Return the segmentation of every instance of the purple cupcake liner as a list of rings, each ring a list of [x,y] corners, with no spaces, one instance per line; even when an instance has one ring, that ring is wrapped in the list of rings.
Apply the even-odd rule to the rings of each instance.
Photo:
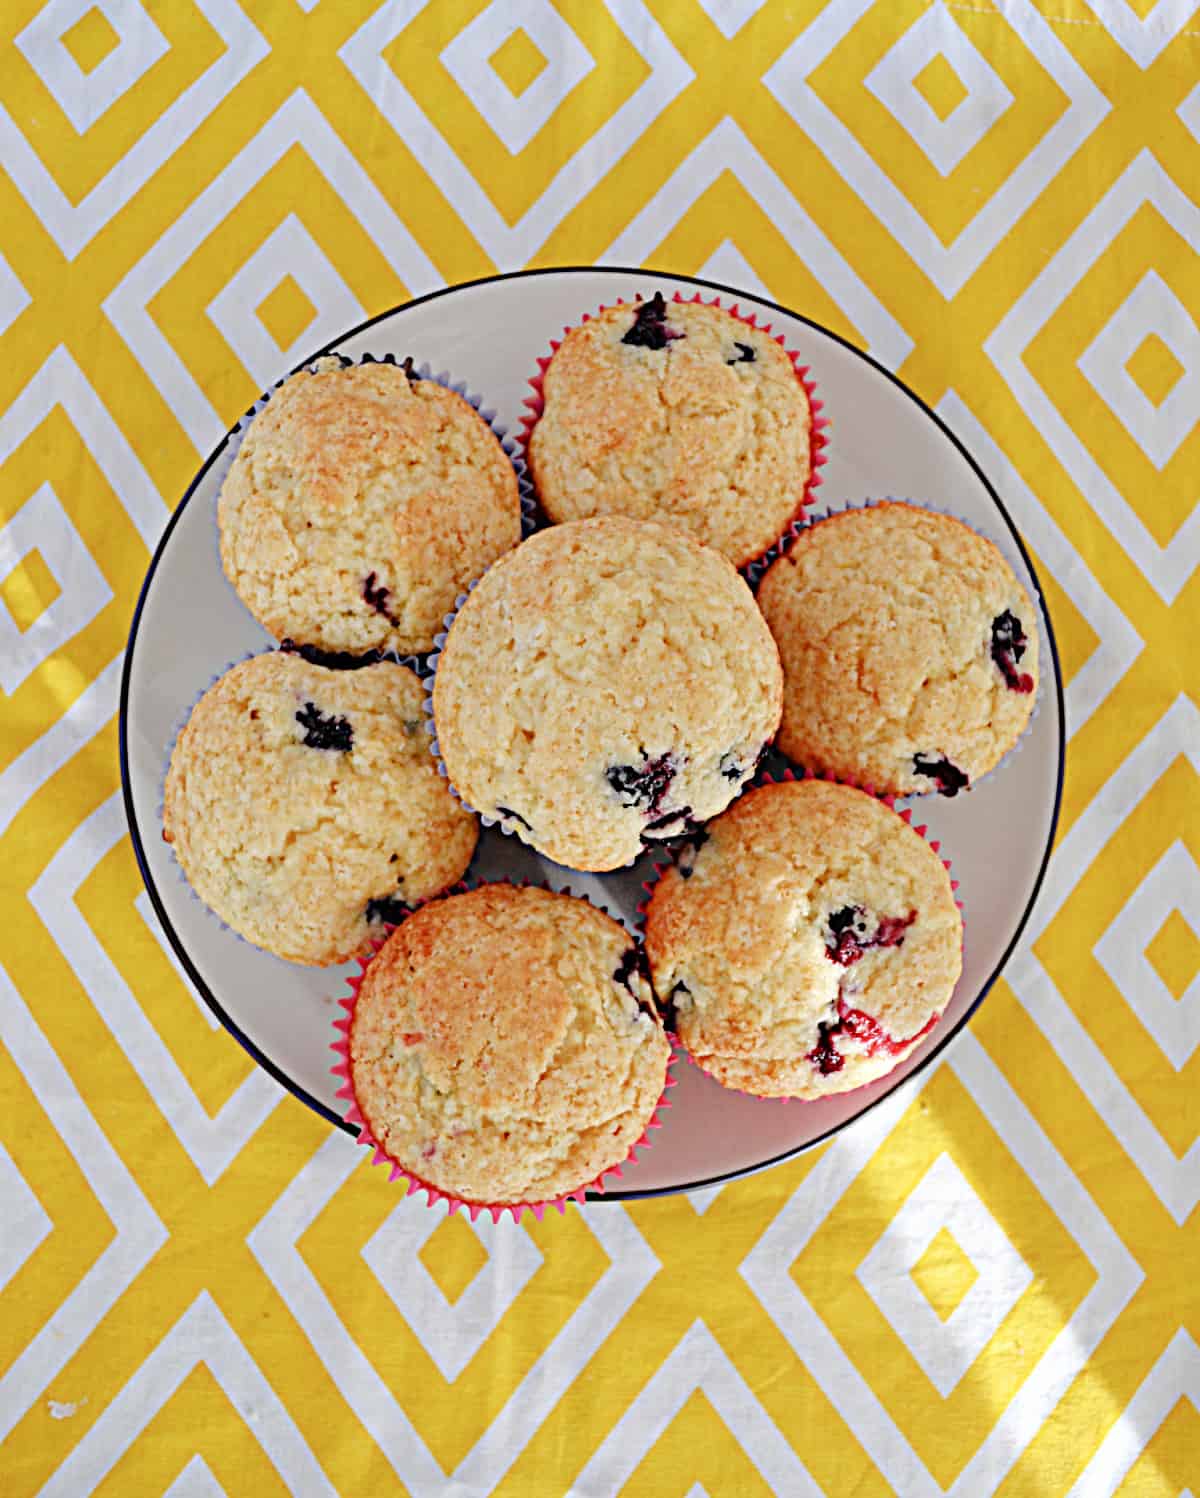
[[[429,380],[458,395],[472,407],[493,433],[516,473],[519,497],[521,540],[527,537],[538,527],[537,502],[520,443],[498,419],[494,408],[485,405],[483,397],[469,388],[465,381],[455,378],[446,370],[435,372],[427,361],[417,365],[410,360],[398,360],[394,352],[378,356],[368,353],[354,359],[339,353],[327,353],[301,363],[278,380],[246,410],[228,434],[225,449],[214,468],[215,493],[219,499],[225,480],[253,420],[266,406],[274,393],[288,380],[303,370],[315,373],[330,360],[343,369],[358,365],[382,363],[406,367],[412,379]],[[224,577],[220,554],[220,536],[214,511],[213,540]]]
[[[252,649],[231,660],[196,693],[186,707],[177,715],[158,782],[157,821],[162,832],[165,804],[165,783],[177,743],[201,699],[235,667],[257,657],[278,653],[296,653],[311,664],[324,665],[321,660],[313,660],[304,648],[285,643],[264,649]],[[290,966],[306,966],[310,964],[297,964],[250,941],[226,922],[194,889],[171,843],[165,842],[174,877],[219,927],[253,950]],[[417,657],[384,653],[377,655],[353,657],[353,665],[325,669],[360,669],[369,665],[385,662],[404,666],[421,678],[421,660]],[[331,969],[342,964],[330,964]]]
[[[762,581],[773,562],[789,553],[801,535],[833,516],[855,510],[862,510],[890,503],[904,504],[914,508],[934,512],[961,523],[999,551],[1030,598],[1039,619],[1045,605],[1037,586],[1028,587],[1002,546],[987,531],[964,520],[946,506],[895,495],[887,495],[827,506],[823,511],[809,515],[786,539],[769,562],[765,557],[746,571],[747,579],[756,597]],[[1044,648],[1044,633],[1034,619],[1030,626],[1037,629],[1039,666],[1039,675],[1028,721],[1018,738],[991,769],[970,782],[964,793],[1000,772],[1024,747],[1040,711],[1045,691],[1043,664],[1047,657]],[[895,799],[904,800],[942,794],[935,789],[925,792],[902,793]],[[775,750],[786,763],[795,765],[806,774],[814,773],[798,762],[788,760],[776,744]],[[845,783],[856,784],[852,779]]]
[[[483,573],[456,599],[454,610],[444,618],[444,629],[435,636],[434,647],[421,661],[420,673],[425,689],[422,707],[429,723],[431,747],[439,773],[446,781],[450,793],[487,828],[498,827],[505,836],[515,837],[548,863],[555,863],[546,854],[521,837],[517,827],[504,818],[495,818],[481,812],[467,801],[453,783],[442,756],[438,739],[434,706],[434,692],[438,667],[450,629],[470,594],[487,573]],[[632,867],[643,857],[660,849],[667,851],[693,837],[695,829],[682,829],[671,836],[646,842],[639,852],[624,864],[615,869],[600,871],[575,870],[565,865],[554,865],[582,877],[603,877]],[[749,777],[736,794],[741,794],[752,783]]]

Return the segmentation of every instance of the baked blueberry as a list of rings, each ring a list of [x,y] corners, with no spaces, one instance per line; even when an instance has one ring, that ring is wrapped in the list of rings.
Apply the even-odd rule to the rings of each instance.
[[[934,780],[938,792],[947,797],[954,797],[960,790],[969,789],[969,777],[945,757],[928,754],[918,753],[913,757],[913,765],[916,774],[929,777]]]
[[[685,336],[682,332],[670,327],[666,321],[666,305],[661,292],[656,292],[651,300],[638,305],[633,323],[621,340],[626,345],[659,350],[665,347],[667,342]]]
[[[399,622],[389,610],[389,602],[391,591],[388,587],[377,584],[377,573],[373,570],[363,582],[363,597],[367,604],[378,613],[388,619],[393,625],[398,627]]]
[[[691,807],[685,806],[676,810],[665,813],[647,823],[641,834],[642,843],[659,842],[694,831],[697,825],[694,820]]]
[[[629,808],[643,807],[650,816],[658,811],[677,774],[674,757],[669,751],[652,758],[642,749],[642,765],[619,764],[610,766],[604,773],[609,785],[621,798],[623,805]]]
[[[1035,687],[1031,673],[1019,671],[1017,664],[1026,652],[1028,640],[1020,621],[1010,610],[1005,610],[991,622],[991,658],[1000,671],[1009,689],[1024,694],[1031,693]]]
[[[375,649],[359,654],[347,652],[330,652],[308,644],[298,644],[290,638],[282,641],[280,647],[281,652],[298,656],[309,664],[333,670],[356,670],[376,664],[384,658],[384,652]]]
[[[895,947],[903,944],[905,933],[916,919],[916,912],[911,910],[906,917],[883,917],[873,920],[861,906],[847,906],[830,914],[825,938],[826,952],[830,960],[844,967],[858,962],[866,951],[875,948]]]
[[[374,898],[368,901],[365,914],[369,924],[383,922],[397,926],[410,912],[410,908],[403,900],[391,895]]]
[[[305,730],[303,741],[306,746],[326,751],[349,752],[353,747],[353,730],[348,718],[342,716],[326,715],[310,701],[295,713],[295,718]]]
[[[726,360],[726,364],[733,364],[756,361],[756,354],[752,346],[735,340],[734,346],[738,351],[736,356]]]

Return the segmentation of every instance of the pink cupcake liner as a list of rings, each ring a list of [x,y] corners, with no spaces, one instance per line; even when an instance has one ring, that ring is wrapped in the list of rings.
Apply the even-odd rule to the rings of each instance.
[[[675,303],[699,303],[718,307],[748,326],[771,335],[791,360],[797,378],[805,390],[811,413],[810,446],[810,471],[804,490],[793,514],[777,538],[755,557],[744,562],[739,569],[747,577],[751,568],[765,564],[797,529],[803,525],[803,517],[822,481],[821,469],[827,462],[829,418],[823,415],[824,403],[817,395],[817,386],[809,366],[800,363],[800,355],[787,347],[783,334],[772,334],[770,322],[760,321],[757,313],[741,309],[736,302],[730,307],[717,295],[706,299],[698,292],[686,298],[677,290],[670,299]],[[529,443],[532,432],[544,410],[544,381],[545,373],[562,343],[562,338],[550,340],[549,353],[537,359],[537,372],[527,380],[532,393],[525,399],[526,414],[520,419],[518,443],[524,469],[532,484],[532,467],[529,461]],[[627,305],[623,297],[602,306],[594,313],[584,313],[581,324],[614,306]],[[534,484],[533,489],[539,521],[548,523],[538,501]],[[563,338],[573,329],[568,326],[563,329]],[[634,304],[644,300],[639,293]]]
[[[965,913],[963,901],[959,897],[960,881],[953,877],[951,860],[942,855],[942,841],[929,837],[927,824],[913,824],[913,807],[897,808],[895,796],[878,793],[873,787],[850,778],[816,774],[808,769],[798,773],[788,768],[776,775],[762,769],[741,794],[769,785],[816,780],[849,786],[875,798],[891,809],[928,844],[950,876],[950,885],[962,923],[961,950],[965,953]],[[657,885],[667,871],[678,866],[682,858],[698,850],[706,839],[705,828],[690,837],[664,861],[655,864],[651,877],[642,884],[643,895],[637,906],[638,936],[644,950],[646,921],[649,905]],[[819,1100],[764,1095],[723,1082],[695,1058],[673,1030],[668,1027],[668,1036],[694,1067],[726,1089],[768,1103],[805,1103]],[[922,1030],[900,1042],[884,1036],[892,1044],[911,1045],[911,1049],[896,1061],[897,1066],[911,1054],[916,1045],[935,1029],[949,1006],[949,999],[943,1009],[932,1015]],[[889,1076],[890,1072],[860,1086],[869,1086]]]
[[[747,580],[755,595],[770,565],[791,549],[799,535],[833,516],[853,510],[863,510],[885,504],[899,503],[941,514],[966,526],[999,551],[1024,587],[1025,582],[1011,559],[992,535],[964,520],[946,507],[901,496],[888,495],[831,505],[807,517],[789,532],[786,543],[775,554],[753,563],[747,571]],[[1000,772],[1023,748],[1041,708],[1045,690],[1044,672],[1039,669],[1039,678],[1029,718],[1019,737],[990,770],[970,782],[964,793]],[[1047,608],[1034,576],[1033,587],[1027,590],[1039,618]],[[900,799],[941,795],[935,788],[922,792],[906,792]],[[1038,628],[1039,662],[1048,658],[1043,648],[1047,632]]]
[[[673,1074],[674,1052],[669,1056],[662,1093],[641,1136],[636,1140],[624,1158],[570,1192],[543,1201],[493,1204],[466,1201],[432,1184],[391,1157],[373,1133],[359,1104],[352,1078],[349,1052],[349,1036],[360,989],[371,961],[397,926],[388,924],[386,936],[372,942],[372,956],[357,959],[359,972],[346,978],[350,993],[337,1001],[346,1016],[333,1021],[339,1037],[329,1045],[339,1058],[330,1072],[342,1082],[334,1095],[346,1103],[345,1121],[358,1129],[357,1143],[372,1150],[371,1164],[388,1166],[388,1182],[404,1181],[406,1197],[424,1192],[428,1208],[444,1202],[450,1215],[464,1208],[472,1222],[486,1211],[496,1223],[508,1212],[517,1223],[527,1211],[539,1222],[550,1207],[564,1214],[568,1200],[584,1205],[589,1192],[603,1193],[612,1178],[622,1179],[625,1167],[635,1162],[639,1151],[652,1145],[650,1131],[664,1126],[660,1114],[673,1105],[667,1094],[677,1081]],[[532,881],[465,880],[439,895],[412,904],[409,914],[433,902],[491,884],[512,883],[514,887],[530,887]],[[585,901],[568,889],[555,890],[545,881],[539,887]],[[639,953],[642,949],[633,932],[627,933]],[[605,908],[586,901],[606,914],[610,914]]]

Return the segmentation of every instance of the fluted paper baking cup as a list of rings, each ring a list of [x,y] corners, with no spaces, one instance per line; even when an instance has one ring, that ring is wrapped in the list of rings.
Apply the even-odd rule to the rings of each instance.
[[[230,468],[254,419],[266,406],[275,392],[302,369],[314,373],[333,364],[341,368],[377,363],[391,364],[405,369],[411,379],[431,380],[465,400],[491,430],[515,471],[518,486],[521,540],[533,532],[537,523],[537,508],[532,485],[520,445],[498,419],[494,408],[484,404],[484,397],[470,389],[466,382],[444,370],[435,372],[427,361],[417,365],[409,358],[399,360],[390,352],[381,356],[368,353],[356,359],[337,353],[327,353],[301,363],[276,382],[247,409],[229,433],[224,450],[214,466],[214,493],[219,497]],[[220,533],[214,517],[213,541],[224,576],[223,563],[220,554]]]
[[[892,810],[924,840],[946,869],[955,903],[962,921],[962,950],[965,954],[965,915],[963,901],[959,895],[960,883],[953,875],[951,861],[943,855],[941,841],[930,837],[927,824],[914,824],[912,807],[897,808],[895,797],[877,792],[870,786],[846,777],[819,775],[807,770],[800,773],[787,769],[777,775],[762,770],[746,789],[746,793],[764,786],[811,780],[850,786],[874,797]],[[702,827],[674,851],[671,857],[655,864],[651,877],[642,885],[643,895],[637,907],[637,935],[644,951],[646,922],[649,905],[658,883],[669,870],[685,866],[687,861],[694,858],[707,839],[707,831]],[[690,1063],[725,1089],[769,1103],[806,1103],[820,1100],[766,1095],[733,1086],[720,1080],[693,1055],[671,1023],[672,1016],[656,990],[656,996],[669,1036],[687,1056]],[[937,1026],[950,1002],[949,997],[945,1006],[930,1018],[921,1031],[899,1043],[909,1047],[894,1063],[898,1067]],[[859,1085],[870,1086],[884,1079],[879,1076]]]
[[[736,302],[729,306],[718,295],[706,299],[698,292],[686,298],[677,290],[670,299],[675,303],[699,303],[718,307],[746,325],[771,336],[787,354],[807,397],[811,413],[809,474],[792,516],[774,539],[759,554],[738,564],[744,575],[762,558],[772,558],[791,532],[803,523],[803,516],[822,481],[821,469],[828,460],[830,419],[822,414],[825,403],[817,396],[817,386],[810,367],[800,363],[800,354],[788,347],[783,334],[772,333],[771,323],[760,321],[756,312],[742,310]],[[544,389],[545,374],[564,339],[573,327],[566,326],[561,337],[550,341],[548,354],[538,358],[536,372],[527,379],[531,394],[523,402],[527,412],[520,420],[519,450],[536,499],[536,486],[532,482],[532,469],[529,459],[529,440],[545,408]],[[590,321],[597,315],[614,307],[636,305],[645,299],[638,294],[630,304],[622,298],[583,315],[578,326]],[[537,511],[539,521],[549,523],[538,502]]]
[[[894,503],[935,512],[958,522],[995,547],[1025,589],[1025,583],[1002,548],[988,532],[964,520],[946,506],[901,496],[887,495],[827,506],[820,512],[809,516],[791,532],[786,543],[771,560],[755,563],[747,579],[755,595],[772,562],[788,552],[802,533],[839,514]],[[1023,748],[1040,711],[1045,690],[1041,663],[1047,658],[1043,648],[1045,634],[1038,628],[1039,675],[1028,720],[1017,739],[1004,753],[993,767],[969,782],[966,792],[1000,772]],[[1035,579],[1033,588],[1026,588],[1038,617],[1046,607]],[[906,799],[911,796],[938,795],[938,791],[932,787],[927,791],[903,792],[897,799]],[[1030,620],[1031,628],[1037,628],[1037,620]]]
[[[235,667],[257,657],[278,652],[298,654],[310,663],[333,669],[357,670],[381,662],[403,665],[420,678],[422,664],[416,656],[399,656],[392,652],[370,652],[364,655],[346,657],[346,664],[338,665],[330,654],[308,647],[296,647],[290,641],[273,648],[250,650],[231,660],[193,695],[189,703],[177,716],[158,781],[157,818],[160,831],[163,825],[165,783],[177,743],[200,700]],[[231,934],[240,942],[281,962],[292,961],[252,942],[231,926],[198,894],[189,880],[172,843],[166,845],[173,874],[190,896],[222,930]]]
[[[668,1059],[662,1092],[645,1129],[624,1158],[571,1191],[540,1201],[492,1203],[467,1201],[426,1180],[392,1157],[373,1133],[359,1103],[354,1087],[349,1053],[350,1035],[358,995],[371,962],[386,941],[386,937],[373,942],[372,956],[358,959],[359,972],[347,978],[349,993],[337,1001],[346,1014],[333,1022],[339,1036],[330,1044],[339,1059],[330,1071],[341,1081],[335,1095],[345,1104],[345,1121],[358,1130],[358,1143],[372,1150],[371,1164],[387,1166],[390,1180],[405,1182],[405,1196],[424,1193],[428,1208],[444,1203],[451,1215],[462,1207],[473,1221],[486,1211],[496,1223],[508,1212],[516,1223],[527,1212],[540,1221],[548,1207],[563,1213],[569,1200],[583,1205],[589,1192],[604,1192],[609,1181],[623,1177],[624,1167],[634,1162],[639,1151],[651,1145],[650,1131],[662,1126],[661,1112],[672,1105],[667,1093],[676,1083],[673,1075],[674,1053]],[[413,904],[409,913],[448,896],[492,884],[510,884],[516,888],[527,887],[530,881],[469,880],[430,900]],[[552,891],[593,904],[584,897],[565,889]],[[389,937],[398,926],[388,926]],[[609,914],[601,905],[592,906]]]

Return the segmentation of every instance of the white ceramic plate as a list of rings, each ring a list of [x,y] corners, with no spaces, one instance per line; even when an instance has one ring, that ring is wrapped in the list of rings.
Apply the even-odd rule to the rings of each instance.
[[[238,601],[220,568],[215,513],[227,437],[197,476],[173,517],[152,561],[132,625],[122,685],[120,716],[122,775],[132,838],[151,899],[186,972],[228,1030],[284,1085],[332,1122],[341,1124],[329,1047],[346,969],[309,970],[260,952],[223,927],[190,893],[160,835],[162,780],[173,739],[197,695],[233,661],[273,643]],[[832,426],[820,500],[830,506],[893,494],[945,508],[997,541],[1035,598],[1042,598],[1028,557],[999,499],[969,455],[931,412],[892,376],[836,336],[785,309],[717,284],[631,270],[579,269],[524,273],[459,286],[410,303],[351,332],[331,347],[348,356],[406,354],[465,381],[514,433],[537,359],[564,327],[604,303],[641,294],[717,294],[767,319],[811,368]],[[967,924],[965,967],[952,1001],[927,1041],[888,1078],[849,1094],[813,1103],[762,1101],[726,1091],[679,1058],[672,1107],[654,1141],[609,1197],[626,1197],[692,1188],[764,1167],[812,1145],[851,1122],[933,1058],[968,1018],[997,975],[1023,928],[1043,874],[1057,819],[1064,751],[1061,681],[1053,635],[1042,607],[1043,677],[1039,711],[1019,750],[994,774],[957,799],[919,798],[916,817],[941,838],[961,885]],[[582,893],[632,922],[650,861],[604,876],[570,874],[495,829],[484,832],[471,874],[530,876]]]

